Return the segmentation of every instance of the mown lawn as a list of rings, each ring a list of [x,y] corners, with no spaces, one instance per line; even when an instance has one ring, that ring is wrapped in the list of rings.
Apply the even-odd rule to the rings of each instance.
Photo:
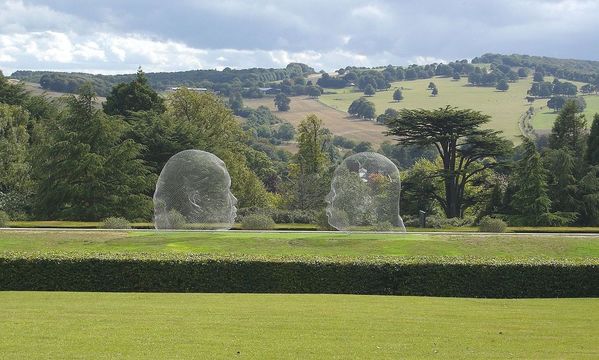
[[[0,353],[3,359],[53,358],[78,358],[97,359],[122,358],[281,359],[315,359],[482,358],[595,359],[599,357],[599,299],[527,299],[507,300],[339,295],[213,294],[175,294],[0,292],[2,335],[0,339]]]
[[[118,231],[4,230],[0,232],[0,251],[39,252],[55,252],[59,251],[95,253],[110,252],[195,253],[226,255],[299,256],[341,256],[350,257],[373,256],[442,256],[517,259],[539,258],[560,259],[599,258],[599,236],[553,235],[512,235],[508,234],[488,235],[475,233],[469,234],[409,234],[298,232],[247,232],[241,231],[197,232]]]

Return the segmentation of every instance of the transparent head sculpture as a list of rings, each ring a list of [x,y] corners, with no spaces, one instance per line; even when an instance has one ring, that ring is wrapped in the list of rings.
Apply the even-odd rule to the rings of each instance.
[[[399,204],[401,184],[399,171],[393,162],[381,154],[370,152],[364,152],[347,157],[335,170],[330,191],[326,198],[327,205],[326,212],[329,224],[336,229],[344,231],[358,230],[395,231],[405,232],[405,228],[399,213]]]
[[[196,150],[185,150],[171,157],[162,170],[157,182],[153,199],[154,205],[154,221],[156,229],[180,229],[184,228],[215,229],[223,230],[231,228],[236,216],[236,206],[237,200],[230,191],[231,179],[223,161],[212,153]]]

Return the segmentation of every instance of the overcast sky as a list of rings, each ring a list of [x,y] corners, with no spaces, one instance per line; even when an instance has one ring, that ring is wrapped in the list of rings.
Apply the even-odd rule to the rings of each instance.
[[[557,57],[599,60],[599,0],[493,0],[477,1],[419,0],[415,1],[319,0],[247,0],[170,0],[105,0],[101,1],[33,0],[0,0],[0,67],[7,75],[16,69],[81,71],[99,73],[133,73],[140,64],[147,71],[170,71],[213,68],[282,67],[293,61],[303,62],[319,69],[331,70],[348,65],[370,66],[392,64],[396,65],[419,64],[469,58],[488,52],[533,54]]]

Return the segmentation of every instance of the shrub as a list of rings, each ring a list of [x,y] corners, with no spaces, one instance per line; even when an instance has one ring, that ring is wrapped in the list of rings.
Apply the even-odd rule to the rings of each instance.
[[[1,228],[8,227],[8,224],[10,220],[9,216],[5,211],[1,211],[0,209],[0,226]]]
[[[506,231],[507,225],[503,220],[497,218],[493,218],[488,216],[484,216],[481,220],[479,224],[479,231],[483,232],[502,233]]]
[[[105,219],[102,223],[101,227],[105,229],[131,229],[131,225],[130,225],[129,221],[124,218],[120,217],[110,217]]]
[[[242,220],[242,229],[253,230],[269,230],[274,228],[275,223],[271,217],[267,215],[261,214],[255,214],[246,216]]]
[[[436,228],[459,227],[470,226],[474,224],[474,219],[470,217],[458,218],[446,218],[443,216],[437,215],[433,215],[426,218],[426,227],[431,228]]]
[[[211,256],[196,254],[105,254],[86,255],[70,253],[46,254],[25,254],[0,252],[0,291],[12,290],[45,291],[118,291],[252,293],[325,293],[436,296],[513,298],[522,297],[599,297],[599,260],[590,259],[580,262],[534,259],[521,261],[492,259],[486,260],[435,257],[427,258],[348,258],[235,256]]]
[[[317,213],[316,222],[319,230],[328,231],[332,231],[336,230],[335,228],[330,225],[328,221],[328,217],[325,209],[323,209]]]
[[[393,225],[388,221],[385,221],[377,223],[373,226],[373,230],[376,231],[382,231],[380,232],[388,231],[392,231],[393,229]]]
[[[172,209],[167,213],[168,219],[169,229],[183,229],[187,227],[187,220],[181,213],[174,209]]]

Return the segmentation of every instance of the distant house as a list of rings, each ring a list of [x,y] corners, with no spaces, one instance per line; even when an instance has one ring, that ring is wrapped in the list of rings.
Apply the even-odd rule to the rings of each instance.
[[[258,90],[262,92],[265,95],[272,95],[276,94],[280,92],[280,90],[275,88],[269,87],[259,87]]]
[[[171,87],[170,90],[172,91],[176,91],[180,89],[185,88],[191,91],[200,92],[205,92],[209,90],[206,88],[188,87]]]

